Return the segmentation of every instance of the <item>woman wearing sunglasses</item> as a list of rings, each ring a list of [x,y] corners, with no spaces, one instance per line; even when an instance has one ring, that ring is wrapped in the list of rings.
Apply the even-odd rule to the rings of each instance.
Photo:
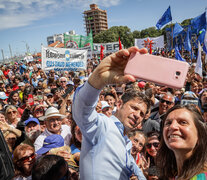
[[[24,144],[17,146],[13,153],[13,161],[15,169],[15,175],[14,180],[31,180],[31,173],[33,166],[35,162],[35,157],[36,157],[34,148],[29,145],[25,144]]]
[[[18,123],[20,120],[18,111],[16,107],[12,105],[10,105],[6,107],[5,116],[8,124],[13,127],[16,128]]]
[[[160,142],[160,134],[158,132],[152,131],[148,133],[147,134],[147,142],[145,148],[146,146],[146,160],[150,159],[148,160],[150,160],[150,164],[149,167],[151,167],[155,166],[155,161],[157,154]]]
[[[190,104],[192,105],[178,105],[169,110],[166,114],[163,120],[162,125],[162,131],[160,146],[157,157],[157,166],[159,167],[162,179],[183,180],[207,180],[207,149],[206,151],[207,143],[207,127],[197,106]]]

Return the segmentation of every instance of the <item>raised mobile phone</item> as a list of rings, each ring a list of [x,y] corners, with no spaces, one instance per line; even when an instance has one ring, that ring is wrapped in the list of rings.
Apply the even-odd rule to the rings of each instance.
[[[34,101],[33,96],[34,95],[30,94],[28,96],[28,101],[29,105],[32,105],[30,106],[34,105]]]
[[[72,92],[73,88],[73,86],[69,86],[65,91],[65,94],[61,96],[64,98],[66,98],[67,95]]]
[[[162,85],[174,88],[181,88],[185,85],[184,84],[187,74],[189,66],[188,62],[184,62],[172,59],[162,57],[148,54],[141,54],[137,52],[138,53],[132,53],[130,56],[124,72],[125,74],[129,74],[132,75],[138,79],[153,82]]]

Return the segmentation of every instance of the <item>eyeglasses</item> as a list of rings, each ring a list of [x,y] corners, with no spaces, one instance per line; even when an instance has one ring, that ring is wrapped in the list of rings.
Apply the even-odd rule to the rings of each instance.
[[[7,114],[16,114],[18,112],[16,111],[8,111]]]
[[[162,99],[159,101],[162,103],[166,102],[167,105],[172,105],[170,104],[174,103],[169,101]]]
[[[38,113],[43,113],[45,111],[42,109],[37,109],[36,108],[35,113],[40,112]]]
[[[60,81],[61,83],[65,83],[67,81]]]
[[[29,156],[24,157],[18,160],[19,161],[23,162],[24,163],[29,162],[27,161],[33,160],[36,156],[34,152],[33,154],[32,154]],[[31,158],[31,159],[30,160],[30,158]]]
[[[51,118],[47,120],[50,122],[61,121],[61,118]]]
[[[153,145],[156,149],[159,145],[158,141],[156,144],[156,142],[154,143],[150,143],[146,144],[146,146],[149,150]]]

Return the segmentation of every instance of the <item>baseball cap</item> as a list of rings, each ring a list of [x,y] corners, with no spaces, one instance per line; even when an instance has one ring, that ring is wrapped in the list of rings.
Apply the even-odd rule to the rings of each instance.
[[[74,82],[73,81],[69,81],[68,80],[67,85],[71,85],[74,86]]]
[[[140,81],[138,84],[138,85],[140,88],[144,88],[146,84],[144,81]]]
[[[186,91],[181,98],[182,99],[187,99],[185,98],[190,99],[188,98],[193,99],[198,99],[198,98],[194,92],[190,91]]]
[[[25,83],[24,82],[20,82],[18,85],[19,87],[24,86],[25,86]]]
[[[40,125],[40,124],[37,118],[30,117],[30,118],[25,121],[25,126],[26,126],[31,122],[35,122]]]
[[[46,153],[52,149],[52,148],[56,148],[64,146],[64,140],[62,136],[60,135],[55,134],[53,135],[47,136],[44,141],[43,146],[43,147],[39,149],[36,153],[41,155]]]
[[[107,101],[101,101],[102,107],[101,109],[103,110],[104,108],[111,107],[108,103]]]
[[[0,99],[4,100],[8,98],[8,96],[6,96],[5,92],[0,92]]]

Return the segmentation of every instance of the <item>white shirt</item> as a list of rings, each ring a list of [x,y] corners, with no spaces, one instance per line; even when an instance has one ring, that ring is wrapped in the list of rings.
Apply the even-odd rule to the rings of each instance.
[[[44,139],[48,136],[53,135],[53,133],[52,133],[46,128],[44,132],[38,136],[34,143],[35,151],[38,151],[42,146],[43,148]],[[59,134],[63,137],[64,141],[64,144],[69,146],[71,137],[72,137],[71,130],[71,128],[67,125],[61,125],[61,134]]]

